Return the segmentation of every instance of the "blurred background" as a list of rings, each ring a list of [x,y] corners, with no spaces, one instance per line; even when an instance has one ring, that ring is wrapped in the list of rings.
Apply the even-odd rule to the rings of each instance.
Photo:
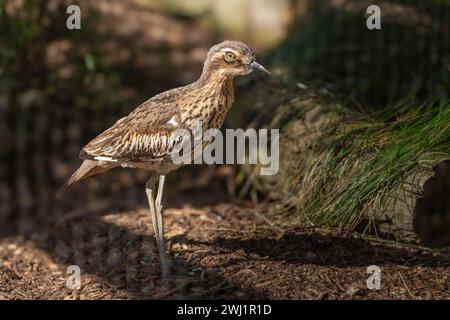
[[[440,162],[439,193],[427,192],[428,200],[417,209],[414,202],[407,212],[410,218],[422,222],[413,227],[424,242],[434,246],[450,244],[449,171],[443,160],[449,158],[448,102],[450,91],[450,2],[443,0],[387,0],[383,1],[345,0],[226,0],[222,1],[144,0],[56,1],[0,0],[0,237],[18,236],[37,241],[43,248],[57,245],[47,238],[57,222],[90,215],[130,210],[147,205],[143,187],[148,173],[131,170],[118,170],[99,176],[69,190],[61,190],[63,184],[80,163],[78,153],[84,144],[155,93],[195,81],[200,74],[206,53],[210,46],[226,39],[245,41],[254,48],[258,58],[274,75],[270,80],[258,74],[237,81],[236,103],[224,127],[272,126],[274,117],[281,129],[291,120],[303,117],[304,103],[297,108],[290,102],[307,101],[310,107],[325,106],[327,110],[347,110],[334,122],[338,125],[356,120],[366,129],[370,123],[376,123],[378,129],[390,128],[392,121],[400,125],[392,130],[403,134],[403,126],[415,133],[421,130],[421,139],[428,140],[439,135],[432,158],[415,159],[416,163],[428,163],[430,171]],[[246,168],[192,166],[172,175],[169,179],[167,200],[172,208],[188,203],[205,205],[243,201],[275,203],[301,198],[300,182],[292,181],[282,194],[273,195],[273,181],[254,181]],[[366,29],[366,8],[371,4],[379,4],[382,13],[381,30]],[[81,30],[66,29],[66,7],[76,3],[81,9]],[[298,216],[303,211],[297,206],[282,207],[276,213]],[[354,228],[358,225],[343,220],[324,221],[323,225]],[[306,136],[287,132],[292,145],[299,146]],[[290,157],[291,164],[281,167],[282,174],[300,178],[289,169],[297,157]],[[393,189],[383,187],[372,192],[378,196],[393,195]],[[403,186],[407,173],[397,176],[390,172],[386,176],[396,178]],[[359,158],[364,159],[365,149],[358,149]],[[421,188],[413,196],[425,197]],[[382,138],[395,142],[398,136]],[[428,124],[436,122],[432,127],[420,127],[424,123]]]
[[[333,92],[336,99],[351,101],[353,106],[366,112],[391,106],[407,98],[412,99],[418,104],[432,97],[443,101],[449,97],[449,4],[445,1],[381,1],[382,17],[382,30],[368,30],[365,26],[367,1],[322,0],[318,1],[248,1],[228,0],[217,3],[209,1],[106,1],[90,2],[9,0],[1,2],[0,97],[1,144],[0,191],[1,230],[34,228],[34,223],[28,224],[19,217],[32,215],[34,219],[46,219],[102,199],[110,201],[111,210],[145,203],[141,190],[147,174],[124,170],[85,183],[95,192],[76,192],[55,199],[57,191],[78,165],[78,152],[84,144],[147,98],[164,90],[192,82],[199,76],[205,55],[210,46],[224,39],[237,39],[250,44],[264,63],[285,83],[294,77],[303,83]],[[237,104],[228,119],[226,127],[246,127],[260,112],[272,117],[276,111],[273,105],[263,111],[257,109],[258,101],[241,98],[249,91],[281,91],[279,83],[267,89],[257,75],[250,80],[242,80],[238,83]],[[66,7],[75,3],[79,5],[82,17],[80,30],[66,29]],[[111,192],[117,192],[120,196],[111,196]]]

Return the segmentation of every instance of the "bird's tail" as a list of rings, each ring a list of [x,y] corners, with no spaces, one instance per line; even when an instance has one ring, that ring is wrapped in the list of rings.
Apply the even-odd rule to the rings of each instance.
[[[111,169],[115,167],[104,161],[84,160],[80,167],[73,174],[65,184],[64,187],[68,187],[79,181],[83,180],[87,178],[100,173]]]

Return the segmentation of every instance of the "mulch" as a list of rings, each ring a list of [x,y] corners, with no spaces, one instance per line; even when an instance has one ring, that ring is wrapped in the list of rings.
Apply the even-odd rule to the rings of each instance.
[[[168,284],[160,277],[158,258],[147,208],[101,215],[92,215],[63,219],[48,228],[42,228],[28,236],[12,234],[0,239],[0,299],[450,299],[450,256],[448,252],[435,252],[421,247],[368,239],[356,233],[310,228],[294,228],[287,230],[269,226],[248,204],[236,205],[224,203],[214,206],[191,206],[169,207],[165,211],[166,236],[174,265],[173,277]],[[79,265],[81,272],[81,285],[79,289],[69,289],[66,283],[71,274],[66,271],[69,265]],[[366,282],[370,274],[366,271],[369,265],[380,266],[380,289],[369,290]]]

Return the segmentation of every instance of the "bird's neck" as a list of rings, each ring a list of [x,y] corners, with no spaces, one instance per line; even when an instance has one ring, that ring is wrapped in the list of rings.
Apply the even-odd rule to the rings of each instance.
[[[197,82],[198,86],[210,86],[217,89],[221,91],[222,89],[226,90],[231,87],[233,87],[234,76],[224,72],[220,69],[208,64],[205,64],[201,75]]]
[[[201,89],[202,92],[207,92],[211,102],[210,108],[216,108],[222,112],[227,112],[231,106],[234,100],[234,90],[233,81],[234,77],[229,75],[225,75],[217,70],[212,71],[214,72],[204,72],[197,82],[197,84]]]
[[[234,99],[234,89],[233,84],[234,76],[225,73],[218,69],[205,66],[202,74],[195,84],[203,94],[206,94],[208,102],[206,106],[201,108],[206,110],[210,109],[213,115],[208,121],[208,126],[219,127],[222,123],[226,114],[233,103]]]

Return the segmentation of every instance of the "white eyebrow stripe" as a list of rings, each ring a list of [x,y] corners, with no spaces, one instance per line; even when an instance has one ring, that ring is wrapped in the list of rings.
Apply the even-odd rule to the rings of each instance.
[[[226,47],[221,50],[225,51],[229,51],[235,53],[236,54],[240,53],[238,51],[229,47]]]

